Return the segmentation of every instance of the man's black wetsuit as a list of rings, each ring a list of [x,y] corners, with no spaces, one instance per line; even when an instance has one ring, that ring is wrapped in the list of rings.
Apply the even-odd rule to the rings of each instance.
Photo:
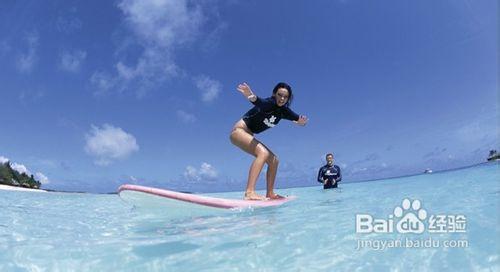
[[[276,103],[275,97],[271,97],[263,99],[257,97],[256,101],[251,103],[256,105],[246,113],[242,118],[249,129],[254,133],[259,133],[278,124],[281,119],[285,119],[293,121],[298,121],[299,115],[292,111],[288,106],[279,107]]]
[[[318,182],[323,183],[323,179],[327,179],[326,185],[325,183],[324,185],[324,189],[337,188],[338,184],[342,179],[341,171],[339,166],[335,165],[330,166],[327,164],[320,168],[320,169],[318,173],[318,179],[317,177]],[[337,183],[333,184],[333,182],[335,179]]]

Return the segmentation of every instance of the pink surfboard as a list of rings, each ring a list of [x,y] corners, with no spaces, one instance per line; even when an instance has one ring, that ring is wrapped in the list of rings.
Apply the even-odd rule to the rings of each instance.
[[[125,184],[119,187],[118,192],[120,197],[127,202],[139,206],[177,206],[185,204],[192,204],[215,208],[224,209],[256,208],[278,206],[295,199],[295,196],[290,196],[282,199],[257,201],[237,199],[229,199],[214,197],[178,192],[169,190],[130,184]]]

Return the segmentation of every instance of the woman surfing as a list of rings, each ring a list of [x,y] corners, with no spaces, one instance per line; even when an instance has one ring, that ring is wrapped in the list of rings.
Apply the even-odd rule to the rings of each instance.
[[[308,120],[306,116],[296,114],[289,107],[293,99],[293,93],[291,87],[286,83],[281,82],[276,85],[272,92],[272,96],[267,98],[261,98],[255,95],[247,83],[238,84],[237,90],[242,94],[254,105],[234,126],[230,136],[230,141],[244,151],[254,156],[255,158],[250,167],[245,195],[245,200],[254,200],[277,199],[284,198],[274,192],[274,184],[277,172],[279,162],[277,156],[266,146],[253,136],[277,125],[281,119],[285,119],[290,120],[299,125],[304,126]],[[268,165],[266,177],[267,187],[266,197],[259,195],[255,192],[256,182],[265,163]]]

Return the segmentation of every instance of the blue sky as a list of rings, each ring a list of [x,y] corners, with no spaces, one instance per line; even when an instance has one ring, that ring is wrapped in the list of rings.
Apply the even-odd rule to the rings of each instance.
[[[332,151],[343,171],[345,181],[372,179],[422,172],[426,168],[437,170],[463,166],[484,161],[489,150],[499,148],[498,119],[498,1],[236,1],[130,0],[104,1],[2,1],[0,12],[0,158],[43,179],[44,188],[98,192],[112,192],[122,183],[134,183],[195,192],[243,190],[252,158],[232,145],[228,138],[232,125],[252,106],[235,90],[238,83],[247,82],[259,96],[267,97],[277,82],[286,81],[293,87],[295,98],[292,108],[310,119],[304,128],[283,120],[280,125],[257,136],[279,156],[281,162],[277,182],[278,187],[316,185],[317,170],[324,162],[324,155]],[[262,173],[259,188],[265,184]]]

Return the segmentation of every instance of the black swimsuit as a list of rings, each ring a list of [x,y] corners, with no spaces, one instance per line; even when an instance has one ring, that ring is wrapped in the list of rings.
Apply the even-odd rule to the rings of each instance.
[[[298,121],[299,115],[292,111],[289,107],[285,106],[280,107],[277,105],[274,97],[271,97],[263,99],[257,97],[256,101],[251,103],[256,105],[246,113],[242,118],[250,131],[257,134],[269,128],[273,127],[278,124],[281,119],[285,119],[293,121]]]
[[[323,183],[324,178],[328,181],[324,185],[324,189],[335,188],[337,188],[338,184],[342,179],[341,171],[339,166],[335,165],[331,166],[327,164],[320,168],[320,169],[318,173],[318,179],[317,177],[318,182]],[[336,183],[335,184],[332,182],[336,181]]]

